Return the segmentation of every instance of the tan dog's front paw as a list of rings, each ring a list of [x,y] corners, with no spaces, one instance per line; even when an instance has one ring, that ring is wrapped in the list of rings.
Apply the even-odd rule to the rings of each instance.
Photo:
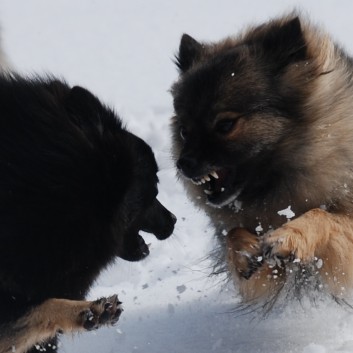
[[[298,219],[287,223],[269,234],[265,235],[263,245],[263,251],[266,257],[271,259],[275,258],[297,262],[308,263],[312,261],[315,257],[316,243],[306,231],[306,227],[303,227],[302,221],[299,217]]]
[[[248,279],[256,272],[258,268],[262,266],[262,251],[260,246],[259,237],[243,228],[235,228],[228,233],[227,238],[227,245],[228,261],[230,266],[243,278]]]

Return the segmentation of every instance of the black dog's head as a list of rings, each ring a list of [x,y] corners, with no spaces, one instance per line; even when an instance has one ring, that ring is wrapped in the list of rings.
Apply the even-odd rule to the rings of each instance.
[[[34,299],[52,297],[81,298],[101,271],[117,257],[136,262],[148,255],[149,251],[139,232],[144,231],[154,233],[158,239],[164,239],[172,234],[176,218],[157,201],[157,165],[151,148],[142,140],[125,129],[116,113],[99,101],[97,97],[81,87],[71,87],[61,80],[50,77],[23,78],[13,74],[0,76],[1,115],[0,124],[0,223],[2,247],[0,253],[1,275],[9,279],[14,288],[13,296],[23,295]],[[9,285],[5,283],[0,291]]]
[[[119,255],[123,259],[131,261],[137,261],[146,257],[149,253],[149,249],[139,232],[140,230],[145,232],[152,233],[160,240],[164,240],[172,234],[176,220],[176,217],[170,212],[158,201],[157,196],[158,192],[157,185],[158,181],[157,174],[158,168],[151,148],[142,140],[128,132],[125,137],[125,143],[134,159],[134,164],[132,168],[131,180],[123,202],[124,211],[119,210],[118,217],[124,216],[126,229],[124,232],[122,251]]]
[[[176,217],[163,206],[157,199],[158,190],[157,186],[158,180],[157,176],[158,168],[151,148],[141,139],[123,128],[120,121],[108,108],[103,106],[91,93],[79,87],[74,87],[71,93],[71,110],[74,111],[74,107],[78,106],[82,115],[82,110],[86,110],[85,121],[81,121],[81,128],[86,129],[85,133],[89,135],[99,133],[97,137],[104,156],[106,178],[105,182],[110,194],[105,201],[111,208],[113,212],[111,229],[119,239],[118,244],[117,255],[125,260],[136,261],[143,259],[149,254],[149,250],[139,231],[143,231],[154,234],[160,240],[168,238],[173,232]],[[91,121],[91,127],[87,116],[95,115],[96,121]]]
[[[172,87],[174,102],[175,116],[172,123],[176,164],[179,172],[205,192],[209,203],[217,208],[230,204],[235,200],[252,199],[275,182],[276,175],[282,171],[277,167],[276,158],[279,166],[283,161],[283,155],[278,154],[280,143],[284,143],[289,135],[293,139],[295,148],[299,145],[297,138],[300,134],[303,103],[315,72],[315,66],[310,59],[300,21],[297,17],[272,22],[250,30],[238,39],[228,39],[216,44],[199,43],[188,35],[182,37],[176,63],[180,71],[180,78]]]
[[[114,233],[116,248],[116,255],[126,260],[137,261],[146,257],[149,253],[149,249],[138,231],[153,233],[160,240],[168,238],[173,232],[176,217],[163,206],[157,199],[158,190],[157,186],[158,180],[157,174],[158,168],[152,150],[144,141],[128,131],[122,126],[121,122],[113,112],[101,104],[99,100],[89,92],[80,87],[74,87],[71,91],[69,97],[66,101],[66,106],[75,122],[90,140],[93,148],[99,150],[100,166],[103,179],[100,183],[104,185],[99,186],[101,195],[97,195],[97,199],[102,199],[102,211],[111,217],[111,224],[110,231]],[[80,117],[85,117],[81,121]]]

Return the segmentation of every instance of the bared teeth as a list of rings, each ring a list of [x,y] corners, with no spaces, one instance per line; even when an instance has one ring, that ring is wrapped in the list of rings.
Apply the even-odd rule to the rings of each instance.
[[[191,182],[195,185],[200,185],[200,182],[194,179],[191,179]]]
[[[213,177],[215,179],[219,179],[219,177],[216,171],[212,171],[212,172],[198,179],[195,178],[191,179],[192,183],[196,185],[201,185],[211,181],[211,177]]]
[[[219,179],[219,177],[216,171],[214,171],[209,174],[216,179]]]

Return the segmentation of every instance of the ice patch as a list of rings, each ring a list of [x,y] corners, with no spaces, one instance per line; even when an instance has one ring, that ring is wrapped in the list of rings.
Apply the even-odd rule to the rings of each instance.
[[[319,269],[321,269],[323,265],[323,260],[322,259],[318,259],[316,263],[316,267]]]
[[[184,285],[179,285],[181,286],[177,286],[176,288],[179,294],[180,294],[186,291],[186,286]]]
[[[289,206],[285,209],[281,210],[277,212],[279,216],[284,216],[288,219],[290,219],[294,217],[295,217],[295,213],[291,210],[291,206]]]
[[[259,233],[263,232],[263,229],[260,222],[259,224],[255,229],[256,232]]]
[[[242,208],[242,202],[237,200],[234,200],[230,205],[229,203],[229,207],[236,213],[238,213]]]

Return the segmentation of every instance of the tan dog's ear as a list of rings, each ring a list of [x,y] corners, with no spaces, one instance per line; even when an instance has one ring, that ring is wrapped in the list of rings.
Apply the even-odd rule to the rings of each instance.
[[[300,19],[296,17],[280,25],[276,24],[261,33],[261,30],[259,30],[258,38],[257,38],[263,49],[264,55],[281,68],[298,61],[305,60],[307,55],[307,48],[306,43],[301,26]]]
[[[187,34],[183,34],[180,44],[179,49],[179,53],[176,55],[175,62],[181,73],[186,72],[200,56],[202,49],[202,45],[193,38]]]

